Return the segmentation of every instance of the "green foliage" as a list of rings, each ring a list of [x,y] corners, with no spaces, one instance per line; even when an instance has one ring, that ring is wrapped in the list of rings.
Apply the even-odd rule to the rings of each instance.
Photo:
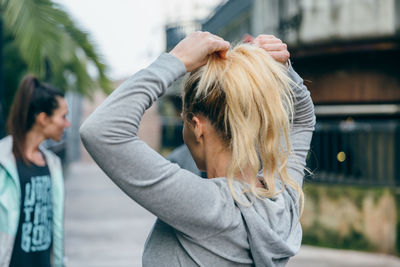
[[[5,111],[8,111],[12,102],[14,94],[19,82],[22,77],[26,72],[27,66],[20,54],[17,46],[15,41],[6,29],[4,32],[3,45],[3,60],[4,82],[4,89],[5,87],[4,93],[5,101],[3,102],[5,105]]]
[[[363,234],[353,229],[352,229],[348,235],[342,237],[335,231],[330,230],[316,223],[310,228],[314,230],[310,231],[304,231],[302,243],[305,244],[316,246],[344,249],[360,250],[367,251],[373,251],[377,249],[367,240]]]
[[[374,204],[378,204],[379,200],[388,192],[395,197],[397,214],[400,214],[400,196],[394,188],[382,187],[349,186],[345,185],[332,185],[305,183],[303,189],[306,198],[313,203],[320,203],[323,199],[329,199],[329,203],[339,203],[344,199],[356,206],[358,210],[362,210],[364,201],[367,196],[373,199]],[[302,243],[317,246],[334,248],[370,251],[378,251],[377,245],[372,244],[370,240],[366,237],[365,233],[361,232],[353,227],[350,228],[348,233],[343,236],[338,233],[338,229],[334,230],[323,225],[317,217],[312,224],[303,229],[303,239]],[[397,219],[396,234],[396,244],[395,253],[400,256],[400,215]],[[317,210],[315,216],[321,216]]]
[[[339,200],[341,197],[345,196],[349,198],[359,209],[362,209],[363,200],[367,194],[371,194],[376,202],[383,194],[385,188],[374,188],[372,189],[367,187],[357,186],[332,185],[323,185],[321,184],[317,185],[305,183],[303,190],[305,193],[306,197],[309,197],[313,199],[318,199],[319,194],[323,194],[327,197],[333,201]]]
[[[95,45],[91,42],[87,33],[78,28],[61,6],[49,0],[0,0],[0,6],[5,30],[4,55],[4,65],[6,91],[14,92],[21,77],[28,72],[36,74],[40,79],[44,80],[65,91],[69,90],[77,92],[90,97],[94,90],[100,88],[108,94],[111,90],[111,83],[107,75],[107,69]],[[9,95],[6,100],[10,102]]]

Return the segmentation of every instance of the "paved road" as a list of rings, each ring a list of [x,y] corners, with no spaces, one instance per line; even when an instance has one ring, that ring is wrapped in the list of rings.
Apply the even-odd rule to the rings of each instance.
[[[107,178],[103,172],[94,164],[86,165],[80,163],[71,166],[68,170],[66,180],[66,216],[65,222],[66,234],[66,252],[68,267],[108,267],[141,266],[141,256],[144,243],[154,221],[155,217],[142,208],[129,198]]]
[[[68,169],[66,180],[66,253],[69,267],[110,267],[141,266],[141,256],[144,243],[154,221],[155,217],[135,203],[118,189],[97,166],[91,163],[75,163]],[[400,258],[376,254],[318,248],[303,246],[299,254],[290,261],[288,267],[383,267],[391,267],[400,266]]]

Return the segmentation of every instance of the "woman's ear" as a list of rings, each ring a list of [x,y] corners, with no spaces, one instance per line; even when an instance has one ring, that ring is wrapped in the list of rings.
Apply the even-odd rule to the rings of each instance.
[[[49,116],[44,112],[42,112],[37,115],[36,116],[35,121],[39,126],[44,127],[48,124],[49,118]]]
[[[204,132],[204,118],[197,116],[193,116],[192,119],[192,125],[194,134],[197,142],[199,142],[202,140]]]

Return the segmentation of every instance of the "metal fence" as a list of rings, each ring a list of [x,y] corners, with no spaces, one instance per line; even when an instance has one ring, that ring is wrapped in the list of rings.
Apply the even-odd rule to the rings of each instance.
[[[307,178],[308,181],[315,182],[360,185],[367,185],[400,186],[400,121],[393,119],[387,119],[385,120],[347,120],[343,121],[327,120],[318,121],[317,123],[308,157],[308,166],[313,174]]]
[[[396,119],[362,120],[337,120],[327,119],[325,120],[318,120],[311,144],[311,148],[307,160],[307,165],[312,174],[306,176],[306,181],[316,183],[326,183],[371,186],[400,186],[400,120]],[[182,136],[182,123],[179,119],[170,117],[164,117],[162,121],[162,147],[172,148],[176,147],[183,143]]]

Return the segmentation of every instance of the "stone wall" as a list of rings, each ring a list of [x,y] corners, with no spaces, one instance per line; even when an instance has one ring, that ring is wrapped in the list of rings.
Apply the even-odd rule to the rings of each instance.
[[[323,185],[307,184],[304,186],[305,198],[305,207],[301,221],[304,233],[303,244],[307,244],[331,247],[383,252],[383,253],[400,254],[400,250],[398,238],[399,219],[398,212],[399,199],[395,190],[388,188],[374,188],[354,187],[338,185]]]
[[[157,110],[158,103],[157,102],[145,112],[140,125],[138,133],[139,138],[148,144],[152,148],[157,151],[160,149],[161,135],[161,120]],[[82,112],[81,123],[104,101],[107,96],[101,91],[96,91],[91,99],[84,98],[82,105]],[[81,144],[81,159],[84,161],[91,161],[91,157],[83,146]],[[123,81],[119,81],[114,84],[114,88],[117,88]]]

